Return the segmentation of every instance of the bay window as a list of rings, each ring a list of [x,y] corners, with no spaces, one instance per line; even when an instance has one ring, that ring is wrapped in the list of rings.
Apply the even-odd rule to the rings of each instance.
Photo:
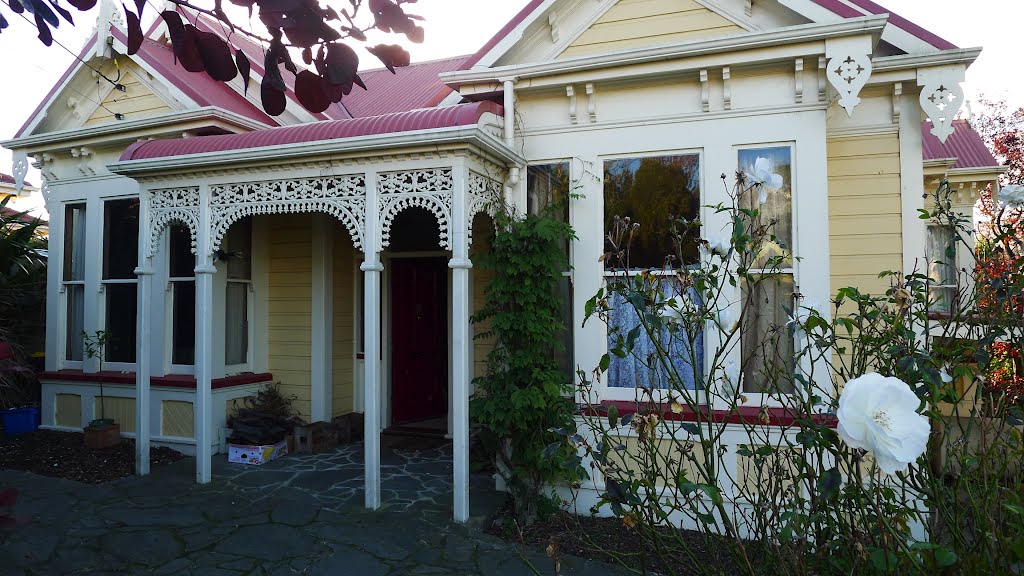
[[[124,363],[134,363],[136,359],[137,280],[134,271],[138,264],[139,206],[138,198],[107,200],[104,204],[103,254],[102,269],[102,290],[104,294],[105,312],[104,330],[108,335],[104,358],[107,362]]]
[[[233,224],[225,236],[221,246],[220,257],[226,261],[225,310],[225,366],[246,365],[249,361],[249,342],[250,294],[252,286],[251,258],[252,246],[252,231],[251,218],[245,218]]]
[[[570,174],[570,166],[568,161],[548,164],[534,165],[527,167],[527,213],[537,215],[547,212],[549,207],[557,207],[549,215],[566,224],[570,224],[569,197],[571,193]],[[558,290],[562,305],[561,309],[563,325],[561,336],[562,348],[554,352],[554,357],[569,382],[573,381],[575,368],[573,349],[574,344],[573,333],[572,281],[570,243],[567,238],[563,245],[566,267],[563,271],[559,283]]]
[[[169,227],[168,278],[171,301],[171,363],[175,365],[194,365],[195,360],[196,304],[195,277],[195,260],[192,252],[192,242],[189,230],[183,225],[175,223]]]
[[[674,233],[675,223],[682,218],[695,222],[699,219],[701,200],[700,177],[700,157],[697,153],[665,156],[634,157],[608,160],[604,162],[604,228],[607,233],[613,230],[616,217],[629,218],[632,225],[639,225],[632,233],[632,239],[621,262],[605,262],[605,284],[627,281],[641,271],[648,271],[655,279],[657,290],[666,298],[686,298],[696,302],[699,298],[695,292],[683,288],[673,270],[681,266],[699,266],[698,248],[699,227],[688,227],[681,235]],[[666,389],[671,387],[673,375],[655,360],[656,343],[642,327],[634,306],[622,295],[613,291],[608,300],[611,310],[608,329],[608,349],[614,349],[616,340],[639,328],[639,333],[633,344],[633,352],[622,357],[611,354],[606,378],[609,389],[624,388]],[[703,330],[693,335],[680,326],[665,326],[656,337],[667,354],[673,371],[680,381],[677,386],[692,390],[699,389],[704,365],[704,347]]]
[[[741,329],[741,364],[743,372],[743,391],[756,394],[789,393],[793,391],[792,377],[795,367],[793,336],[788,327],[789,318],[797,305],[795,293],[793,241],[794,237],[792,170],[792,148],[788,146],[742,149],[738,151],[739,172],[744,175],[746,187],[738,200],[740,208],[758,211],[756,225],[763,228],[768,236],[761,244],[750,265],[752,280],[742,285],[742,301],[745,307]]]
[[[956,234],[953,227],[933,224],[927,227],[927,271],[929,279],[928,290],[931,311],[946,314],[952,313],[957,294],[956,243]]]
[[[65,300],[65,360],[79,362],[83,360],[84,352],[83,344],[85,287],[86,203],[76,203],[64,205],[64,231],[62,289]]]

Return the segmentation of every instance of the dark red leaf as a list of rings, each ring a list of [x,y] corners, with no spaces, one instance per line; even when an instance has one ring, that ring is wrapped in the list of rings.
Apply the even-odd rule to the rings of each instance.
[[[0,492],[0,507],[9,507],[13,506],[16,502],[18,493],[17,489],[12,487],[13,488],[8,488]]]
[[[244,94],[247,94],[247,90],[249,85],[251,65],[247,56],[240,50],[237,50],[235,55],[237,68],[242,77],[244,86]]]
[[[144,7],[147,4],[146,0],[135,0],[136,8],[137,8],[136,13],[141,21],[142,16]]]
[[[246,7],[251,9],[256,0],[228,0],[233,4],[239,6]]]
[[[324,10],[323,15],[324,13],[324,20],[327,21],[339,20],[341,18],[336,11],[332,7],[328,6]]]
[[[261,14],[265,11],[283,12],[287,12],[295,9],[302,5],[303,0],[255,0],[255,3],[259,6]]]
[[[410,56],[408,52],[400,46],[392,44],[390,45],[379,44],[375,46],[367,48],[367,51],[376,56],[393,74],[396,67],[403,67],[410,65]]]
[[[139,16],[130,11],[122,3],[127,21],[127,31],[128,35],[127,44],[127,55],[135,55],[139,50],[143,42],[144,34],[141,28],[141,24]]]
[[[44,45],[49,46],[52,44],[52,34],[48,26],[41,16],[37,12],[35,15],[35,20],[38,31],[38,37]]]
[[[323,84],[324,90],[331,102],[336,103],[342,100],[343,96],[347,94],[343,88],[343,87],[330,84],[325,81]]]
[[[197,30],[197,44],[204,67],[208,75],[216,81],[227,82],[237,77],[237,69],[229,46],[218,36],[212,33]]]
[[[308,70],[303,70],[296,76],[295,93],[301,105],[309,111],[314,113],[318,113],[322,112],[328,108],[332,100],[324,88],[324,80],[316,74]]]
[[[358,74],[356,74],[353,79],[354,83],[354,84],[360,86],[363,90],[368,90],[366,86]]]
[[[406,35],[409,40],[415,43],[423,43],[425,35],[423,27],[413,25],[406,33]]]
[[[265,77],[261,83],[261,98],[264,110],[269,116],[277,116],[284,112],[286,105],[286,99],[284,91],[278,89],[269,83]]]
[[[50,4],[52,5],[53,9],[57,11],[69,24],[74,25],[71,13],[67,10],[57,4],[54,0],[50,0]]]
[[[270,86],[283,94],[286,90],[286,86],[282,76],[278,65],[279,59],[279,53],[283,52],[287,54],[279,39],[273,39],[265,55],[264,69],[265,71],[262,84]]]
[[[365,42],[368,39],[362,31],[355,28],[349,27],[342,27],[342,31],[349,35],[349,37],[359,41]]]
[[[302,50],[301,55],[303,60],[306,65],[311,65],[313,61],[312,56],[312,52],[310,47],[307,47]]]
[[[16,13],[20,14],[24,12],[24,8],[19,0],[8,0],[9,5],[12,11]],[[73,0],[69,2],[78,9],[78,4],[75,2],[80,2],[83,0]],[[79,8],[80,11],[85,9]],[[95,4],[95,0],[93,0],[93,4]]]
[[[352,48],[342,43],[333,43],[327,46],[325,61],[326,67],[324,78],[331,84],[346,87],[350,90],[359,65],[358,55]]]
[[[197,48],[195,30],[193,26],[184,24],[178,12],[170,10],[162,12],[161,16],[166,24],[176,62],[180,62],[184,69],[191,72],[200,72],[204,70],[202,59]]]

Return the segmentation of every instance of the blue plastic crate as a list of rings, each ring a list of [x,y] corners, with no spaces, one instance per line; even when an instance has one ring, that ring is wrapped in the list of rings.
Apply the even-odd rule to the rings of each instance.
[[[2,419],[4,431],[9,436],[33,432],[38,428],[40,417],[40,410],[36,407],[30,407],[0,411],[0,419]]]

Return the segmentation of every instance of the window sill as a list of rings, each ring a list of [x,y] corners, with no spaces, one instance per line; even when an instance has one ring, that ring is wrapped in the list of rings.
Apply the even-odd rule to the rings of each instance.
[[[606,408],[614,405],[618,410],[620,417],[638,412],[638,407],[653,406],[662,420],[691,422],[702,421],[709,421],[719,424],[765,425],[783,427],[800,426],[798,416],[788,408],[778,407],[742,406],[732,410],[700,410],[701,413],[688,406],[684,406],[680,414],[673,413],[667,403],[651,404],[617,400],[605,400],[600,404]],[[839,421],[833,414],[822,414],[811,417],[817,423],[834,429]],[[579,415],[587,415],[581,410]]]
[[[38,377],[41,381],[86,382],[135,385],[136,381],[135,372],[123,372],[107,371],[96,373],[86,373],[80,370],[67,370],[51,371],[39,373]],[[246,372],[222,378],[212,379],[212,389],[220,389],[256,383],[270,382],[273,378],[270,373],[256,373]],[[196,389],[196,378],[192,375],[179,374],[173,375],[151,377],[150,382],[151,386],[192,389]]]

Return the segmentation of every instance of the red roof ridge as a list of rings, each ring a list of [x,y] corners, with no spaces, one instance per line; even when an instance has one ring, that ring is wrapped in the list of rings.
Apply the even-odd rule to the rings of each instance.
[[[259,148],[378,135],[476,125],[485,113],[503,114],[501,105],[486,101],[451,106],[420,109],[368,117],[325,121],[270,128],[235,134],[141,141],[136,142],[129,146],[120,157],[120,161],[129,161]]]
[[[1000,165],[987,146],[978,132],[972,127],[967,119],[956,119],[952,122],[957,127],[944,143],[931,133],[933,125],[930,120],[922,123],[922,157],[924,161],[935,160],[956,159],[952,169],[973,168],[998,168]]]

